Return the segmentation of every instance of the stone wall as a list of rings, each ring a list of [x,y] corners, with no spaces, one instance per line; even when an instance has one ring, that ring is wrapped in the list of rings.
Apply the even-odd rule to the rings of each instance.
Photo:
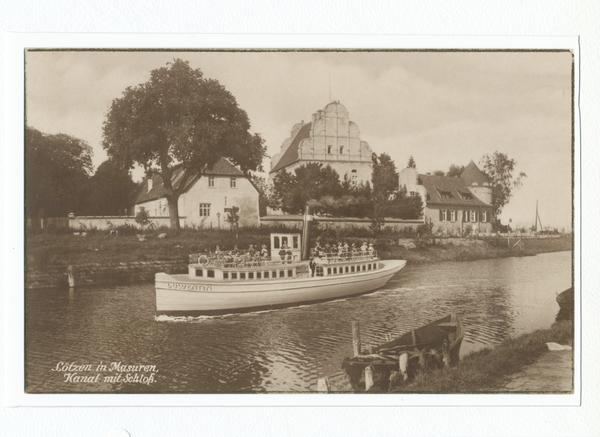
[[[142,229],[141,227],[135,220],[135,216],[79,216],[69,215],[69,227],[74,231],[84,231],[96,229],[99,230],[110,230],[122,226],[131,226]],[[163,216],[157,217],[152,216],[148,218],[150,222],[155,228],[170,226],[170,219],[168,216],[164,217]],[[185,228],[186,222],[186,217],[180,216],[180,226]]]
[[[362,219],[358,218],[345,218],[323,217],[315,216],[314,219],[319,223],[319,227],[323,229],[338,229],[369,228],[371,225],[371,220],[366,218]],[[261,217],[261,225],[266,227],[273,226],[279,226],[283,225],[289,227],[302,228],[303,216],[299,215],[268,215]],[[407,220],[386,218],[383,228],[392,228],[398,230],[409,228],[416,228],[424,223],[424,220]]]
[[[75,286],[94,285],[113,285],[153,281],[156,272],[177,273],[186,273],[188,264],[187,260],[179,261],[155,261],[105,264],[93,263],[74,265],[72,269]],[[41,268],[30,268],[26,269],[25,287],[29,289],[65,287],[69,286],[68,276],[69,266],[65,265],[58,265]]]

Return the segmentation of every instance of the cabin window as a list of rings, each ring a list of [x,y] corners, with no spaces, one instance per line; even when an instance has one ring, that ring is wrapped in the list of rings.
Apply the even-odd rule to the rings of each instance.
[[[362,270],[365,271],[366,271],[366,265],[362,265]]]
[[[241,272],[240,275],[240,279],[246,279],[246,274],[245,272]]]
[[[256,277],[257,279],[261,279],[261,272],[256,272]]]
[[[347,265],[345,268],[345,273],[348,273],[349,272],[349,268]]]
[[[351,272],[354,273],[355,271],[355,266],[351,266]]]
[[[337,269],[335,266],[333,269],[333,274],[337,274]]]
[[[277,279],[277,272],[275,271],[274,270],[271,274],[271,278],[275,279],[276,277]]]
[[[199,206],[199,216],[202,217],[206,217],[210,216],[210,206],[211,204],[204,203],[200,203]]]
[[[372,265],[370,264],[368,264],[368,270],[371,270],[372,269]]]
[[[215,178],[213,177],[209,177],[208,180],[208,187],[210,188],[214,188],[215,186]]]
[[[202,277],[203,275],[203,270],[201,269],[197,269],[196,272],[196,276],[198,277]]]
[[[236,272],[233,272],[231,273],[232,279],[237,279],[237,274]]]
[[[229,279],[229,273],[227,272],[223,272],[223,278],[225,279]]]
[[[285,236],[281,238],[282,246],[284,245],[288,245],[288,241],[287,236],[286,238]]]
[[[331,274],[331,268],[327,268],[327,274]]]
[[[286,271],[282,270],[280,271],[279,272],[279,277],[281,278],[285,277],[285,272]]]
[[[248,279],[254,279],[254,274],[253,272],[249,272],[248,275]]]
[[[230,188],[237,188],[237,179],[235,178],[230,178]]]
[[[293,275],[293,270],[288,270],[288,277],[292,277]]]
[[[275,235],[274,240],[273,246],[275,249],[280,248],[280,241],[278,236],[276,236]]]
[[[212,278],[216,277],[215,276],[215,272],[212,270],[207,270],[207,277]]]
[[[298,249],[299,245],[299,240],[298,236],[293,236],[293,247],[294,249]]]

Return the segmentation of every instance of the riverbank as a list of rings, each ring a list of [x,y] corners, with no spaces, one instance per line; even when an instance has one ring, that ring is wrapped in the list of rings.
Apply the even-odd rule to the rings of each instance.
[[[66,265],[123,263],[153,261],[174,261],[187,262],[189,254],[214,250],[218,244],[222,250],[230,250],[236,245],[243,250],[252,244],[257,248],[264,244],[269,247],[269,228],[241,229],[237,234],[225,230],[204,231],[185,230],[177,234],[167,231],[151,231],[139,234],[113,236],[108,232],[95,231],[77,235],[70,233],[55,234],[49,233],[42,233],[26,236],[26,265],[30,268],[44,269],[50,266]],[[322,246],[328,242],[335,243],[340,240],[359,246],[365,241],[374,245],[382,259],[403,259],[413,263],[425,263],[445,261],[465,261],[516,256],[529,256],[541,253],[573,250],[572,238],[568,236],[553,238],[521,238],[522,246],[512,247],[520,239],[494,238],[402,238],[392,234],[378,237],[358,236],[351,232],[347,236],[339,235],[330,235],[325,232],[321,236]]]

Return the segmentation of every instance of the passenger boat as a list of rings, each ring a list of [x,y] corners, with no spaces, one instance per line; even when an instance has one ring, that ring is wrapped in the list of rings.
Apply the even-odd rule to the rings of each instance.
[[[368,368],[379,388],[387,389],[393,372],[399,372],[402,377],[401,382],[413,377],[417,371],[425,371],[431,367],[451,366],[458,362],[460,349],[464,334],[462,324],[458,315],[454,313],[445,317],[413,330],[373,348],[363,349],[357,357],[343,359],[342,367],[348,376],[353,390],[358,391],[367,390],[369,385],[364,371]]]
[[[556,300],[559,305],[561,309],[573,309],[574,303],[574,288],[572,287],[562,292],[556,296]]]
[[[203,314],[214,314],[273,308],[301,303],[311,303],[367,293],[382,287],[407,263],[403,260],[380,260],[374,250],[341,251],[334,254],[311,253],[309,249],[311,213],[307,209],[302,233],[272,233],[270,256],[251,255],[231,256],[220,254],[191,254],[188,274],[174,275],[159,272],[155,276],[157,314],[187,315],[191,312]]]

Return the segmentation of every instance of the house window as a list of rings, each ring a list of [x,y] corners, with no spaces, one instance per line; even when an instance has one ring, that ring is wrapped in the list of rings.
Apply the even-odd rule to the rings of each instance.
[[[439,193],[441,198],[452,198],[452,195],[450,191],[441,191],[440,189]]]
[[[353,186],[357,186],[358,184],[358,179],[357,175],[353,174],[352,176],[351,174],[351,183]]]
[[[456,220],[456,210],[451,210],[450,213],[450,221],[455,222]]]
[[[230,178],[230,188],[237,188],[237,179],[235,178]]]
[[[330,154],[332,153],[332,145],[328,145],[327,149],[327,153]]]
[[[470,220],[468,221],[475,223],[473,222],[477,222],[477,211],[473,210],[471,210],[470,212],[469,210]]]
[[[464,192],[460,192],[461,197],[466,200],[472,200],[473,198],[472,194],[470,193]]]
[[[488,211],[483,211],[482,214],[481,221],[483,222],[487,222],[489,221],[488,216]]]
[[[448,211],[446,210],[440,210],[440,221],[448,221]]]
[[[215,178],[213,177],[209,177],[208,180],[208,187],[210,188],[214,188],[215,186]]]
[[[342,145],[340,145],[339,149],[339,153],[342,154],[344,149],[344,146]]]
[[[199,216],[202,217],[206,217],[210,216],[210,204],[201,203],[200,205],[199,203]]]

